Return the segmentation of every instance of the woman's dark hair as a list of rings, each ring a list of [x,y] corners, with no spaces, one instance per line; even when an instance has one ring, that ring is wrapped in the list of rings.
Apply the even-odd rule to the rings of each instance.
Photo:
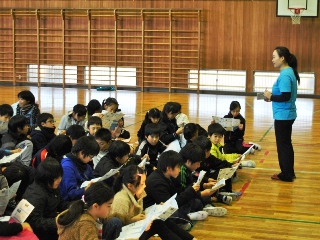
[[[118,156],[118,158],[122,158],[124,156],[129,154],[130,152],[130,146],[126,143],[120,140],[116,140],[111,143],[108,150],[108,154],[114,161]]]
[[[241,109],[241,106],[239,102],[237,101],[232,101],[230,105],[229,110],[232,111],[236,109],[237,108]]]
[[[102,119],[100,117],[96,116],[93,116],[89,117],[87,124],[87,128],[89,129],[89,126],[92,125],[97,124],[95,125],[100,125],[102,128]]]
[[[203,151],[207,151],[211,150],[212,144],[210,140],[205,136],[201,135],[202,136],[198,136],[192,143],[198,145]]]
[[[148,137],[150,135],[160,135],[161,129],[159,125],[154,123],[150,123],[146,125],[145,128],[145,136]]]
[[[73,107],[73,111],[76,115],[77,113],[79,117],[81,116],[85,116],[87,112],[87,111],[86,107],[82,104],[77,104]]]
[[[114,198],[114,193],[112,189],[108,187],[105,183],[101,182],[98,182],[94,183],[85,191],[84,196],[84,201],[80,200],[78,200],[72,203],[68,211],[63,214],[57,219],[57,223],[64,226],[69,225],[70,225],[78,219],[84,212],[86,210],[91,208],[93,204],[97,204],[100,206],[106,202],[107,202]]]
[[[72,142],[70,138],[68,136],[64,135],[57,135],[47,144],[45,148],[48,152],[48,155],[54,158],[59,161],[61,160],[63,156],[67,153],[70,153],[72,148]]]
[[[107,142],[107,143],[111,141],[112,137],[110,130],[105,128],[101,128],[97,130],[94,136],[96,140],[101,140]]]
[[[194,123],[189,123],[185,125],[183,131],[184,138],[187,140],[189,140],[194,137],[197,132],[198,132],[198,128],[196,124]]]
[[[202,148],[201,148],[197,145],[192,143],[188,143],[180,150],[179,154],[180,154],[182,158],[184,163],[186,163],[188,159],[192,164],[194,163],[203,161],[205,158],[205,153]]]
[[[284,57],[285,60],[288,64],[293,70],[296,78],[298,82],[299,85],[300,83],[300,77],[298,73],[297,68],[298,65],[296,57],[291,53],[290,52],[288,48],[281,46],[279,46],[274,49],[275,50],[276,50],[279,56],[280,57]]]
[[[151,118],[160,118],[161,116],[161,112],[160,110],[156,108],[153,108],[151,109],[146,113],[144,121],[147,125],[147,123],[151,123],[153,122],[149,119]]]
[[[95,99],[91,99],[93,100],[90,100],[86,107],[87,109],[88,115],[91,116],[95,113],[101,113],[102,109],[102,107],[99,101]]]
[[[53,115],[49,113],[41,113],[37,118],[37,122],[36,120],[37,126],[41,126],[41,124],[42,122],[46,122],[49,118],[54,119]]]
[[[24,91],[19,92],[17,96],[19,97],[17,98],[21,98],[26,100],[30,102],[28,103],[33,105],[34,103],[35,105],[35,97],[32,92],[28,90],[24,90]]]
[[[85,158],[86,157],[90,155],[91,155],[95,156],[99,154],[100,148],[94,137],[90,136],[84,136],[80,138],[79,138],[73,147],[72,146],[71,152],[72,154],[76,154],[80,152],[81,151]]]
[[[213,134],[217,134],[224,135],[224,134],[226,130],[218,123],[213,123],[209,125],[208,128],[208,135],[211,136]]]
[[[3,116],[8,115],[10,117],[14,116],[13,115],[13,107],[12,109],[11,105],[7,104],[4,104],[0,105],[0,116]]]
[[[53,186],[54,180],[58,178],[63,176],[63,169],[60,163],[56,159],[51,157],[47,157],[46,159],[39,164],[36,170],[35,179],[36,182],[40,184],[44,184],[47,188],[48,184],[51,188]]]
[[[114,110],[117,110],[119,105],[118,101],[114,98],[110,97],[108,98],[103,100],[101,104],[103,109],[104,109],[104,105],[108,106],[112,105],[116,105],[118,107]]]
[[[172,169],[173,169],[177,166],[181,166],[181,165],[183,161],[181,155],[175,151],[171,150],[164,152],[160,155],[157,166],[157,169],[164,173],[166,172],[168,167],[169,167]]]
[[[8,125],[8,129],[13,132],[16,133],[17,133],[18,128],[23,129],[27,124],[28,126],[28,122],[27,118],[21,115],[16,115],[14,116],[9,120]]]
[[[123,184],[127,187],[129,183],[133,185],[135,187],[139,186],[141,181],[141,175],[145,173],[144,172],[143,169],[142,169],[136,165],[130,165],[122,170],[121,173],[116,179],[113,185],[113,189],[115,193],[119,192],[122,188],[122,184]]]
[[[73,124],[75,125],[71,125],[66,131],[66,135],[70,137],[71,139],[76,140],[86,135],[84,128],[80,125]]]

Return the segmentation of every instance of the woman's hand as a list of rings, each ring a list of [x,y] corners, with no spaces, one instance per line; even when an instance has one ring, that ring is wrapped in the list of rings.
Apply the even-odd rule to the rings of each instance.
[[[264,94],[265,99],[263,99],[267,102],[270,102],[271,100],[270,101],[272,94],[272,93],[267,90],[266,91],[265,89]]]

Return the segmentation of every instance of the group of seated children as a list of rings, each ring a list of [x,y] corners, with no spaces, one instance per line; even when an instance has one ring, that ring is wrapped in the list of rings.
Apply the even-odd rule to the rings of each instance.
[[[163,221],[155,218],[138,239],[147,239],[156,234],[162,239],[197,239],[187,231],[192,227],[192,221],[205,219],[209,216],[225,216],[228,209],[214,206],[217,201],[229,205],[242,193],[233,192],[231,179],[227,179],[225,186],[216,191],[211,189],[216,183],[220,169],[234,167],[239,161],[239,155],[244,153],[250,146],[244,144],[245,119],[240,114],[240,104],[232,101],[228,117],[238,118],[242,121],[237,128],[228,132],[218,123],[211,123],[207,131],[198,124],[190,123],[186,115],[181,112],[181,105],[176,102],[167,102],[162,111],[154,107],[148,111],[138,133],[139,145],[134,153],[129,144],[117,139],[130,138],[130,133],[123,129],[123,117],[118,119],[118,125],[114,128],[104,126],[106,114],[116,113],[119,105],[115,98],[105,99],[101,104],[95,99],[91,100],[86,107],[81,104],[75,105],[72,111],[62,117],[58,129],[59,135],[55,135],[55,120],[51,113],[40,113],[38,106],[29,94],[24,93],[19,95],[19,103],[15,109],[16,115],[10,105],[4,104],[0,106],[0,125],[2,149],[0,153],[6,155],[22,151],[16,161],[6,164],[0,164],[0,177],[7,178],[9,186],[18,181],[22,180],[16,196],[16,202],[24,198],[35,207],[26,221],[30,224],[19,225],[18,229],[33,229],[35,235],[40,239],[98,239],[98,233],[105,239],[115,239],[119,237],[122,227],[146,218],[145,209],[155,204],[162,204],[176,194],[178,209],[171,217]],[[102,177],[112,169],[121,169],[100,183],[96,178]],[[255,167],[254,161],[242,161],[243,167]],[[200,170],[207,172],[201,182],[196,183]],[[220,143],[224,135],[226,150]],[[260,146],[256,143],[255,150],[261,150]]]

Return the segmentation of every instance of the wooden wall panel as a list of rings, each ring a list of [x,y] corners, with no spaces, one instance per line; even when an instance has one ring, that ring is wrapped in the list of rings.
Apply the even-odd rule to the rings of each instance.
[[[77,1],[73,0],[57,1],[43,1],[31,0],[25,1],[8,0],[0,2],[0,8],[116,8],[156,8],[203,9],[202,38],[203,45],[201,50],[202,56],[201,62],[202,68],[236,69],[247,70],[248,75],[247,90],[252,92],[252,74],[253,70],[276,70],[271,63],[271,57],[274,47],[281,45],[287,46],[297,57],[299,65],[297,69],[301,72],[315,72],[316,76],[320,76],[320,65],[318,64],[319,58],[316,50],[320,43],[320,22],[319,18],[301,18],[301,25],[292,25],[291,18],[285,17],[276,17],[276,0],[233,1],[229,0],[215,1],[171,1],[167,0],[159,1],[146,0],[140,1]],[[318,80],[316,86],[316,94],[320,95],[320,85]]]

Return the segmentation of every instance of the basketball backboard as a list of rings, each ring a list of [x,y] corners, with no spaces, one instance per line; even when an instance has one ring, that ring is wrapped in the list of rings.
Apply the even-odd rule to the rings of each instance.
[[[318,1],[320,0],[277,0],[277,9],[276,16],[279,17],[290,17],[294,15],[295,13],[296,12],[292,9],[305,9],[300,11],[301,18],[302,17],[318,17]]]

